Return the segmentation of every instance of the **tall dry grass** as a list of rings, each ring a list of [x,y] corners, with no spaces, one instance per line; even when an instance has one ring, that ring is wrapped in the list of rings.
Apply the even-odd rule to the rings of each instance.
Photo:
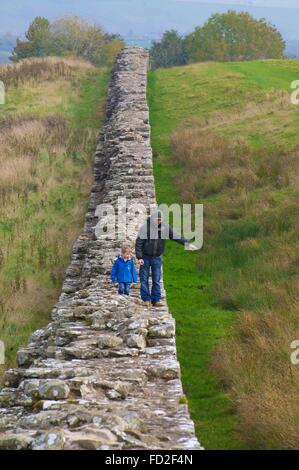
[[[244,187],[251,188],[258,184],[258,177],[255,170],[255,165],[253,161],[249,156],[249,149],[245,142],[239,139],[230,142],[222,136],[214,131],[202,129],[198,123],[195,121],[190,123],[187,127],[183,126],[172,133],[170,140],[171,149],[175,159],[184,166],[183,175],[186,175],[185,180],[180,175],[176,179],[176,183],[185,199],[195,202],[199,195],[203,197],[219,193],[225,188]],[[188,184],[184,183],[188,180]]]
[[[213,129],[206,129],[202,127],[202,123],[195,119],[190,121],[174,131],[170,137],[170,147],[175,160],[181,164],[183,168],[182,174],[176,179],[176,183],[184,197],[193,201],[197,198],[219,193],[224,190],[241,189],[247,191],[266,186],[277,189],[291,185],[296,186],[298,179],[298,147],[294,148],[293,152],[289,152],[282,146],[278,146],[272,151],[265,147],[260,147],[257,152],[253,152],[243,137],[231,139],[226,138]],[[189,179],[189,184],[185,185],[186,179]]]
[[[262,97],[257,95],[254,100],[253,92],[248,92],[247,101],[245,96],[245,102],[237,109],[228,108],[227,111],[222,110],[205,117],[190,118],[189,124],[194,124],[200,127],[202,130],[207,129],[207,130],[216,129],[219,127],[228,126],[236,122],[257,117],[266,116],[278,110],[290,112],[290,96],[288,91],[281,89],[273,89],[270,91],[263,91]]]
[[[17,349],[28,340],[30,334],[47,323],[52,308],[58,297],[65,270],[69,260],[71,246],[81,228],[92,181],[92,158],[99,126],[102,120],[106,85],[106,73],[81,60],[73,59],[47,58],[26,60],[14,65],[0,67],[0,78],[8,85],[7,102],[0,117],[0,339],[6,343],[6,367],[14,366]],[[12,114],[13,107],[19,110]],[[3,374],[0,369],[0,383]]]
[[[236,311],[236,318],[232,330],[232,335],[220,344],[215,353],[212,366],[224,388],[229,392],[234,407],[240,417],[239,434],[248,448],[285,449],[297,449],[299,445],[299,404],[298,400],[299,368],[290,363],[291,341],[299,338],[299,239],[298,235],[299,205],[299,151],[297,145],[291,150],[278,145],[275,149],[261,146],[253,151],[242,138],[229,139],[211,129],[203,129],[203,122],[191,120],[173,132],[170,141],[173,158],[181,164],[181,174],[175,177],[175,183],[183,199],[187,202],[200,202],[204,203],[205,223],[205,252],[200,254],[199,263],[204,271],[211,275],[210,295],[221,308]]]
[[[299,329],[298,322],[299,306],[298,301],[286,297],[284,302],[280,302],[280,307],[273,310],[264,310],[253,312],[243,312],[238,315],[234,327],[234,338],[224,343],[216,352],[213,367],[222,381],[225,387],[229,390],[236,410],[241,419],[240,431],[244,440],[250,449],[298,449],[299,443],[299,432],[298,427],[299,419],[298,398],[299,374],[297,368],[290,363],[290,344],[295,338],[299,338]]]
[[[6,118],[2,117],[0,120],[0,166],[1,170],[0,175],[0,200],[2,207],[7,202],[11,194],[23,196],[31,189],[36,179],[36,165],[38,157],[42,151],[47,151],[48,148],[63,147],[69,137],[69,132],[66,120],[59,116],[49,116],[40,118],[36,117],[20,116]]]
[[[0,263],[0,338],[7,346],[7,366],[14,363],[17,348],[26,341],[30,333],[44,324],[58,295],[69,255],[70,247],[82,223],[85,204],[92,183],[91,160],[90,148],[94,145],[97,132],[88,128],[82,128],[80,142],[76,135],[78,131],[71,128],[63,117],[54,115],[40,118],[28,118],[19,116],[6,122],[2,118],[2,131],[0,141],[0,243],[1,250]]]
[[[82,73],[87,70],[95,69],[95,67],[89,62],[79,58],[71,57],[67,58],[55,57],[48,57],[44,58],[36,58],[24,59],[16,64],[2,65],[0,67],[0,79],[7,87],[27,83],[31,81],[54,81],[61,78],[68,80],[72,78],[78,71]]]

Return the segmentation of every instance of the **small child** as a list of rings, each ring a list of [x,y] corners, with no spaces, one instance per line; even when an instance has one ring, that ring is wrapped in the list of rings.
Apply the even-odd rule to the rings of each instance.
[[[121,294],[129,295],[130,288],[131,282],[137,282],[137,274],[134,262],[131,256],[131,249],[129,245],[125,244],[121,246],[121,255],[115,258],[111,273],[111,278],[112,282],[118,282],[118,293]]]

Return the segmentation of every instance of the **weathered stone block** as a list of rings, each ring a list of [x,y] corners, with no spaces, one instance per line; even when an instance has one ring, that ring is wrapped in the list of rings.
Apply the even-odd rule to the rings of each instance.
[[[107,334],[103,335],[98,337],[98,346],[100,349],[109,348],[114,348],[120,346],[123,342],[122,338],[118,337],[119,336],[114,336]]]
[[[67,384],[64,382],[60,380],[47,380],[45,381],[40,381],[39,387],[38,389],[39,395],[41,399],[54,400],[66,399],[69,396],[70,390]]]
[[[142,350],[146,348],[146,341],[144,337],[145,336],[134,334],[127,336],[127,343],[128,347],[133,348],[137,348]]]

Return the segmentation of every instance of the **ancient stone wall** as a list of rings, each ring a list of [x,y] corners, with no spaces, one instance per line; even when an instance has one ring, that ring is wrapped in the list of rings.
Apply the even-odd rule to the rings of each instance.
[[[67,271],[60,298],[52,313],[52,321],[47,327],[32,334],[29,344],[18,352],[18,368],[7,371],[5,388],[0,391],[0,449],[200,449],[189,414],[182,388],[175,344],[175,323],[166,305],[164,288],[162,288],[164,306],[160,308],[145,308],[139,297],[139,285],[131,289],[131,296],[119,296],[109,278],[112,263],[122,243],[119,239],[111,241],[105,233],[96,238],[95,229],[98,219],[96,208],[105,202],[116,207],[119,196],[148,206],[156,203],[152,166],[152,153],[150,143],[149,113],[146,101],[146,89],[148,53],[142,49],[131,47],[124,49],[118,58],[109,89],[106,124],[100,136],[95,156],[95,181],[92,190],[85,225],[73,248],[72,261]],[[127,214],[130,222],[127,239],[133,248],[138,226],[134,212]]]

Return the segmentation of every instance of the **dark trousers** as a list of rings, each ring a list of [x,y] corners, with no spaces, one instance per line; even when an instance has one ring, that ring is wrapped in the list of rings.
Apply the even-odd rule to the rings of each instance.
[[[130,287],[131,283],[129,282],[120,282],[118,285],[118,293],[121,294],[129,295]]]
[[[140,292],[142,300],[145,301],[158,302],[161,298],[161,289],[160,282],[161,278],[162,256],[153,257],[143,256],[144,264],[140,268]],[[152,288],[150,293],[149,282],[150,270],[152,277]]]

